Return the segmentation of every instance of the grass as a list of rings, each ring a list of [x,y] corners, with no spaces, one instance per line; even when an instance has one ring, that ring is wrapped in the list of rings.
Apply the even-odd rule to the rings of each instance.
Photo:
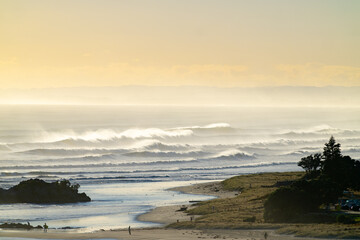
[[[175,228],[187,228],[210,229],[220,228],[225,229],[259,229],[276,228],[280,233],[293,234],[300,236],[350,238],[360,238],[360,223],[348,225],[334,223],[324,224],[290,224],[286,223],[278,224],[274,224],[266,223],[263,218],[264,208],[264,203],[269,194],[281,186],[289,184],[303,176],[304,172],[288,172],[284,173],[268,173],[245,175],[234,177],[226,180],[221,183],[224,190],[233,191],[240,191],[238,197],[223,199],[216,199],[197,203],[194,207],[186,212],[190,215],[201,215],[193,221],[174,223],[168,226]]]

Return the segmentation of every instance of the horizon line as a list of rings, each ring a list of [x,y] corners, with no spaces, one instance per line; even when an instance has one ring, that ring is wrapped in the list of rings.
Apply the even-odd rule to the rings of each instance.
[[[115,88],[136,87],[140,87],[149,88],[153,87],[160,88],[177,88],[188,87],[195,88],[193,87],[200,88],[207,88],[230,89],[234,89],[238,88],[247,89],[272,88],[352,88],[356,88],[360,87],[360,85],[347,86],[333,85],[316,86],[312,85],[281,85],[273,86],[269,85],[259,86],[219,86],[197,85],[177,85],[179,86],[171,85],[139,85],[135,84],[133,85],[122,85],[116,86],[112,85],[100,86],[73,86],[51,87],[41,87],[23,88],[19,87],[17,88],[11,87],[13,88],[4,88],[0,87],[0,90],[29,90],[52,89],[66,89],[95,88]]]
[[[217,107],[240,108],[325,108],[323,107],[332,108],[339,108],[356,109],[360,109],[360,106],[356,106],[352,105],[348,106],[334,105],[329,106],[319,105],[312,106],[304,105],[300,105],[296,106],[292,105],[235,105],[217,104],[215,105],[211,104],[207,105],[203,104],[203,105],[199,104],[193,105],[194,104],[189,105],[175,104],[98,104],[76,103],[1,103],[0,101],[0,106],[78,106],[101,107],[157,107],[184,107],[191,108],[208,107],[208,108],[212,107],[217,108]]]

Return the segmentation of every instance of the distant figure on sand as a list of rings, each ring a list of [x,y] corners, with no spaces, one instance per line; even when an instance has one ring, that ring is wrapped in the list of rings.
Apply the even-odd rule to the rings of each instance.
[[[131,234],[131,227],[129,225],[128,230],[130,236]]]
[[[268,235],[268,233],[266,231],[264,234],[264,239],[267,239]]]
[[[44,232],[47,232],[48,228],[48,225],[45,223],[43,227],[44,228]]]

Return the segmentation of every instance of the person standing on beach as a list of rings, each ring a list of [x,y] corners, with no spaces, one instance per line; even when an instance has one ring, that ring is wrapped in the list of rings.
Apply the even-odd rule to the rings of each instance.
[[[131,227],[129,225],[128,230],[130,236],[131,234]]]
[[[47,232],[48,227],[49,226],[45,223],[43,227],[44,227],[44,232]]]

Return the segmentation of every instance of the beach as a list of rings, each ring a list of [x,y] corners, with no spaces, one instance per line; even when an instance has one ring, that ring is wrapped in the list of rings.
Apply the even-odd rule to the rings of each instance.
[[[229,232],[225,230],[221,231],[185,230],[170,229],[165,227],[167,225],[179,221],[189,221],[191,217],[194,219],[199,216],[189,216],[183,211],[178,211],[182,207],[191,208],[191,203],[184,205],[161,206],[154,209],[147,213],[141,215],[137,217],[137,221],[159,223],[164,227],[154,228],[132,228],[130,236],[128,230],[129,229],[113,229],[105,231],[102,230],[89,233],[80,233],[71,231],[52,229],[45,233],[41,230],[22,231],[20,230],[5,230],[0,232],[0,237],[11,237],[32,238],[47,239],[45,238],[64,239],[81,239],[98,238],[102,239],[106,238],[117,239],[200,239],[210,239],[219,238],[216,236],[222,236],[222,238]],[[172,188],[167,190],[190,194],[207,195],[215,196],[221,198],[233,197],[237,195],[237,192],[224,191],[219,181],[214,182],[208,182]],[[232,239],[228,235],[227,239]]]
[[[193,220],[199,216],[190,216],[183,212],[185,211],[180,211],[181,208],[185,208],[190,209],[192,206],[192,204],[187,204],[185,205],[180,205],[164,206],[158,207],[154,209],[147,213],[141,215],[137,218],[139,221],[152,222],[164,224],[170,224],[179,221],[189,221]],[[222,189],[222,186],[219,181],[215,182],[209,182],[190,185],[172,188],[168,189],[171,191],[175,191],[190,194],[206,195],[215,196],[218,198],[226,198],[238,196],[238,192],[226,191]]]
[[[89,233],[68,233],[54,232],[50,231],[46,233],[34,231],[27,232],[23,231],[0,232],[0,239],[8,239],[12,237],[43,239],[117,239],[128,240],[132,239],[137,240],[188,240],[203,239],[207,240],[212,239],[245,240],[264,239],[264,232],[268,233],[268,239],[277,239],[281,240],[292,239],[300,240],[309,239],[315,239],[311,238],[296,237],[288,235],[281,235],[277,234],[272,230],[231,230],[225,229],[203,230],[188,230],[180,229],[182,230],[161,228],[155,228],[153,229],[136,229],[132,231],[132,235],[129,235],[127,230],[119,230],[99,232]]]
[[[197,239],[250,239],[264,239],[265,231],[268,235],[268,239],[296,239],[300,240],[305,239],[313,239],[309,238],[295,237],[291,235],[279,235],[272,229],[195,229],[179,229],[167,228],[166,225],[178,221],[189,221],[190,217],[197,218],[198,216],[189,216],[182,211],[177,211],[182,207],[192,208],[191,203],[186,205],[164,206],[156,208],[149,212],[139,216],[137,220],[161,223],[163,227],[153,228],[132,228],[130,236],[127,228],[95,231],[84,233],[66,230],[51,229],[46,233],[41,230],[33,230],[29,231],[23,230],[0,230],[0,240],[12,240],[12,238],[52,239],[121,239],[125,240],[130,239],[147,239],[151,240],[160,239],[188,240]],[[229,198],[234,197],[241,193],[237,191],[224,191],[219,181],[191,185],[169,189],[169,191],[177,191],[186,193],[206,195],[212,195],[221,198]]]

